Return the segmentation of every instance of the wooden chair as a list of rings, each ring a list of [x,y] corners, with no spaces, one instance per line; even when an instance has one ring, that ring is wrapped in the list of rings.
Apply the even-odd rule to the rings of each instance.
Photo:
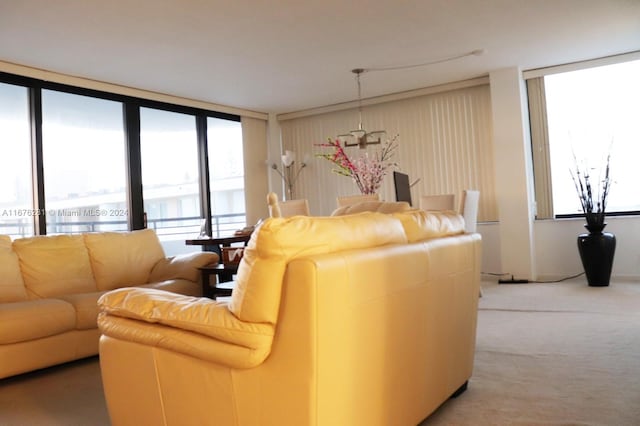
[[[307,199],[300,199],[285,201],[279,201],[277,195],[272,192],[268,194],[267,199],[269,207],[269,213],[271,217],[289,217],[299,215],[309,216],[310,214],[308,203]]]
[[[441,194],[437,195],[422,195],[420,198],[420,209],[425,211],[434,210],[455,210],[455,194]]]
[[[337,208],[351,205],[367,201],[380,201],[379,194],[369,194],[367,195],[362,195],[340,196],[337,197]]]

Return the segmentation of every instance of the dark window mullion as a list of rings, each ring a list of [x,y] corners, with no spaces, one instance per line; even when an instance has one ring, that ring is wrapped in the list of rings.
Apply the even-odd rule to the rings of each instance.
[[[128,207],[129,208],[128,223],[129,230],[134,230],[143,229],[146,227],[144,215],[144,209],[141,164],[140,139],[140,107],[137,103],[129,102],[123,103],[123,109],[125,136],[125,144],[127,167]]]
[[[205,217],[206,229],[207,235],[212,235],[212,228],[211,217],[212,213],[210,192],[209,177],[208,150],[207,125],[207,117],[201,113],[196,116],[196,125],[198,144],[199,173],[200,203],[201,217]]]
[[[43,139],[42,125],[43,121],[42,106],[42,88],[33,86],[29,88],[29,101],[31,132],[32,160],[33,205],[36,210],[43,213],[46,212],[45,199],[43,157],[43,147],[42,143]],[[35,235],[46,235],[46,214],[34,215],[34,231]]]

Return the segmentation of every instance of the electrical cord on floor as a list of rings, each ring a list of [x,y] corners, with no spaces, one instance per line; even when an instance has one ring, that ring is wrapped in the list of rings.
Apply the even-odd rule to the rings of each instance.
[[[569,276],[555,280],[541,281],[528,281],[531,283],[556,283],[565,281],[570,279],[579,277],[580,276],[585,274],[585,272],[582,272],[571,276]]]
[[[583,272],[573,275],[565,277],[555,280],[544,280],[546,281],[519,279],[515,279],[513,275],[509,273],[499,273],[485,272],[481,272],[482,275],[487,275],[500,277],[505,276],[511,276],[511,279],[499,279],[499,284],[515,284],[538,283],[557,283],[561,282],[578,277],[585,274],[585,272]]]
[[[529,281],[525,279],[515,279],[515,278],[512,274],[506,273],[484,273],[480,273],[483,274],[501,277],[507,275],[511,275],[511,278],[499,278],[498,281],[499,284],[520,284],[529,283]]]

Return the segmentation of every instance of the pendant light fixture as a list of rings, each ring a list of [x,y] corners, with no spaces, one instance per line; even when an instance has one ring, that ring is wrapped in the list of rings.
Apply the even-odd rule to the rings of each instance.
[[[372,71],[383,71],[400,70],[437,64],[455,60],[470,56],[481,56],[486,53],[486,49],[477,49],[472,51],[415,64],[375,68],[357,68],[350,71],[356,75],[358,98],[358,108],[359,120],[358,129],[352,130],[346,134],[338,135],[338,139],[347,147],[353,146],[357,146],[361,149],[365,149],[368,144],[381,144],[381,138],[386,134],[386,130],[380,130],[368,132],[363,128],[362,119],[362,109],[361,86],[360,77],[362,73]]]
[[[345,146],[357,146],[361,149],[365,149],[367,145],[374,144],[380,144],[382,136],[386,134],[386,131],[380,130],[369,132],[363,129],[362,118],[362,108],[361,87],[360,76],[366,70],[362,68],[356,68],[351,71],[356,75],[358,98],[358,108],[359,120],[358,129],[350,131],[348,134],[338,135],[338,139],[343,142]]]

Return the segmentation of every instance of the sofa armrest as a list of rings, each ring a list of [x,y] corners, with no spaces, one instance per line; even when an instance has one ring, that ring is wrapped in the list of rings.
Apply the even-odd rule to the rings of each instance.
[[[199,273],[198,268],[211,264],[216,264],[220,261],[218,254],[214,252],[195,252],[162,259],[155,264],[152,269],[149,278],[149,282],[157,282],[175,279],[185,279],[194,282],[198,282],[199,278]]]
[[[100,311],[98,325],[103,334],[113,337],[148,345],[160,347],[235,368],[250,368],[259,365],[269,355],[274,334],[274,326],[270,324],[242,322],[228,310],[226,303],[204,298],[185,296],[161,290],[141,288],[123,288],[106,293],[97,301]]]

